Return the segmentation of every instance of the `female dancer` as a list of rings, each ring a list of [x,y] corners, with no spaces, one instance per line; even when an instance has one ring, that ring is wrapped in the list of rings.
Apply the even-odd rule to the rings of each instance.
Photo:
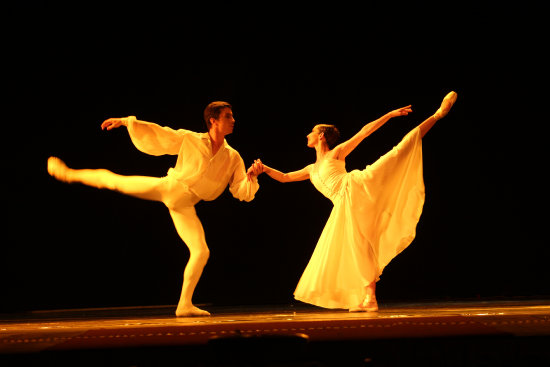
[[[389,152],[364,169],[347,172],[345,168],[345,159],[362,141],[392,118],[409,114],[412,110],[410,105],[395,110],[366,125],[352,138],[336,146],[339,132],[333,125],[317,125],[307,137],[307,146],[316,150],[316,162],[294,172],[284,173],[270,167],[257,160],[250,169],[266,173],[275,180],[282,182],[291,182],[309,179],[318,190],[333,202],[334,206],[310,260],[297,286],[294,295],[297,300],[328,308],[343,308],[352,311],[378,311],[378,306],[375,294],[375,286],[385,266],[413,241],[424,202],[424,187],[422,165],[422,138],[435,123],[449,112],[457,97],[456,92],[449,92],[434,115],[428,118],[404,137],[402,141]]]

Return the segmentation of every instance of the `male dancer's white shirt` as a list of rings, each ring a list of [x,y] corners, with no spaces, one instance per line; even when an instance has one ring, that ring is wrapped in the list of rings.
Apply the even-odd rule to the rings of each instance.
[[[243,160],[238,152],[226,143],[225,139],[223,145],[216,154],[212,155],[211,141],[208,133],[199,133],[183,129],[174,130],[168,127],[163,127],[153,123],[138,120],[131,115],[128,119],[128,131],[132,141],[138,150],[151,155],[178,155],[176,165],[168,170],[168,177],[174,178],[185,185],[202,200],[210,201],[216,199],[225,189],[229,184],[229,190],[234,197],[243,201],[251,201],[254,197],[259,188],[257,177],[248,180]]]

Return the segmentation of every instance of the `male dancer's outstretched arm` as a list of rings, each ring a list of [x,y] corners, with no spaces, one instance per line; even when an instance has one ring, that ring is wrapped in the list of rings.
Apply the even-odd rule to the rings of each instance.
[[[141,120],[137,120],[135,116],[121,118],[110,118],[106,120],[101,124],[101,128],[108,131],[122,126],[126,126],[131,139],[137,149],[147,154],[158,156],[167,154],[172,155],[178,155],[184,135],[190,131],[182,129],[174,130],[172,128]]]

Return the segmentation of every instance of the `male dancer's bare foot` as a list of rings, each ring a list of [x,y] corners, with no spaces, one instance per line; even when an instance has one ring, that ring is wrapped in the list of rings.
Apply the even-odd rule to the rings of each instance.
[[[179,317],[185,317],[210,316],[209,312],[198,308],[194,306],[190,306],[192,307],[185,307],[179,308],[179,306],[176,310],[176,316]]]
[[[436,112],[434,115],[434,119],[438,120],[446,116],[455,102],[457,98],[457,93],[453,91],[450,91],[444,98],[440,107]]]
[[[69,169],[65,163],[60,159],[56,157],[49,157],[47,163],[47,169],[49,174],[58,180],[64,182],[69,182],[68,175]]]

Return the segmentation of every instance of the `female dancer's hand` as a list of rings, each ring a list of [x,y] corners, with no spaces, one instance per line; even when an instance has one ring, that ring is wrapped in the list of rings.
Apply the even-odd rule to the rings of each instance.
[[[264,167],[261,161],[261,160],[258,159],[254,161],[254,162],[247,171],[247,177],[249,181],[253,178],[252,177],[258,176],[262,173],[264,172]]]
[[[388,116],[392,118],[395,117],[401,116],[405,116],[412,112],[411,105],[407,105],[409,106],[402,107],[392,111],[388,113]]]
[[[127,122],[128,118],[109,118],[102,123],[101,128],[103,130],[107,129],[108,130],[112,130],[112,129],[120,127],[122,125],[127,126]]]
[[[256,159],[258,160],[255,160],[254,165],[255,172],[258,173],[255,175],[258,175],[264,172],[265,172],[265,167],[260,159]]]

